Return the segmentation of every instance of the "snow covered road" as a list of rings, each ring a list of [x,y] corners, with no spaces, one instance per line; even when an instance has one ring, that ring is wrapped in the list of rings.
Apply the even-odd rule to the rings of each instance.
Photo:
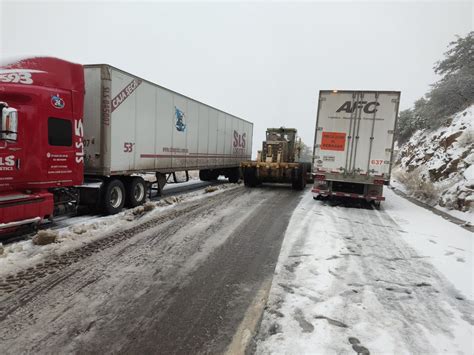
[[[46,260],[41,260],[27,269],[20,263],[13,264],[11,273],[0,275],[0,354],[38,353],[223,353],[230,344],[249,307],[273,274],[284,233],[292,213],[304,193],[295,192],[285,186],[254,189],[235,187],[215,195],[210,194],[201,199],[177,204],[141,222],[133,221],[128,225],[122,220],[117,220],[123,229],[113,229],[109,234],[66,249],[54,246]],[[75,238],[79,239],[95,232],[91,230]]]
[[[438,353],[473,354],[473,234],[407,201],[388,190],[387,199],[381,210],[332,206],[326,202],[316,201],[307,193],[293,214],[286,234],[258,338],[257,353],[300,354],[382,354],[433,354]]]

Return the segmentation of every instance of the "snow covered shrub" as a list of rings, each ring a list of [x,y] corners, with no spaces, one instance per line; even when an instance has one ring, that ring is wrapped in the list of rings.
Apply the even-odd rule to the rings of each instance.
[[[419,169],[414,170],[409,172],[400,170],[395,173],[396,178],[405,186],[410,195],[420,200],[430,204],[436,204],[439,197],[439,192],[435,186],[432,182],[424,178]]]
[[[464,37],[460,37],[448,44],[448,49],[443,59],[434,64],[434,72],[442,77],[431,86],[430,90],[422,97],[415,102],[413,108],[401,111],[399,115],[397,135],[398,141],[402,144],[409,140],[412,135],[418,130],[426,129],[431,130],[444,126],[448,127],[451,123],[451,116],[458,112],[463,110],[474,104],[474,31],[472,31]]]

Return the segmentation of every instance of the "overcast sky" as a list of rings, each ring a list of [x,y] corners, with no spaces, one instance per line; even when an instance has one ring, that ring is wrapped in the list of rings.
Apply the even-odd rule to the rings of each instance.
[[[459,2],[455,1],[335,2],[206,2],[179,3],[151,2],[29,2],[0,0],[0,57],[30,54],[50,55],[84,64],[93,63],[107,63],[246,119],[254,123],[254,151],[260,147],[266,127],[277,126],[296,127],[305,142],[312,146],[318,91],[326,89],[402,90],[402,109],[409,108],[415,100],[424,94],[436,79],[432,69],[434,63],[442,57],[448,43],[457,35],[464,35],[473,28],[473,1]]]

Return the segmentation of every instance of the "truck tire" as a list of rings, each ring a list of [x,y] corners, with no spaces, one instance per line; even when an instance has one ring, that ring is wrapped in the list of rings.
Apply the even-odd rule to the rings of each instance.
[[[199,173],[199,177],[201,181],[207,181],[211,180],[209,178],[209,171],[207,170],[200,170]]]
[[[102,202],[102,209],[104,213],[108,215],[112,215],[117,213],[121,211],[124,205],[125,201],[125,189],[123,184],[120,180],[116,179],[112,179],[107,182],[104,191]]]
[[[200,170],[199,172],[199,176],[200,180],[205,181],[213,181],[217,180],[219,175],[219,171],[209,170],[205,169],[207,170]]]
[[[204,170],[200,170],[199,173],[199,177],[201,181],[210,181],[214,180],[213,172],[211,170],[207,170],[208,169]]]
[[[245,168],[243,172],[244,178],[244,185],[248,187],[256,187],[258,184],[258,180],[256,174],[256,169],[254,168]]]
[[[127,181],[126,188],[126,192],[125,205],[128,207],[135,207],[140,205],[144,203],[146,199],[146,190],[147,192],[146,184],[143,178],[139,177],[134,177]]]

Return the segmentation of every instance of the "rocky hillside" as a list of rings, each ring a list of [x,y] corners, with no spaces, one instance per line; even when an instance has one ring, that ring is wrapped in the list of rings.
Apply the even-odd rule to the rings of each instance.
[[[394,170],[394,179],[401,183],[409,194],[432,205],[452,210],[457,210],[468,213],[474,213],[474,105],[453,116],[444,127],[434,130],[421,130],[416,132],[407,143],[403,144],[399,149]]]

